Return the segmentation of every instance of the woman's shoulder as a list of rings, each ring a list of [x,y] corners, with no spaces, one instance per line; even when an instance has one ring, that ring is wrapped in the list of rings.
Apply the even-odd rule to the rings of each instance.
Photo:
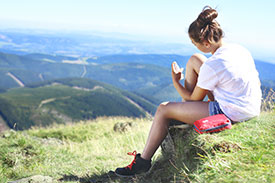
[[[243,45],[234,43],[225,43],[217,50],[217,54],[225,53],[230,52],[231,54],[231,51],[233,55],[237,55],[239,53],[248,53],[250,54],[247,48],[246,49]]]
[[[254,60],[252,56],[248,50],[244,47],[238,44],[228,44],[224,45],[204,63],[206,67],[211,67],[214,72],[220,72],[224,70],[228,70],[232,71],[234,70],[239,71],[240,69],[243,70],[252,70],[255,64],[254,65]]]
[[[230,43],[226,43],[215,52],[209,59],[210,62],[221,62],[236,61],[242,59],[252,59],[251,53],[243,46],[239,44]]]

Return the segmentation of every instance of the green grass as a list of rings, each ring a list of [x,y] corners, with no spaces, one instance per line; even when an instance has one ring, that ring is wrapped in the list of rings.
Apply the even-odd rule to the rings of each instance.
[[[245,182],[275,182],[275,162],[274,158],[275,150],[275,113],[262,113],[260,117],[241,123],[233,125],[232,129],[218,133],[198,135],[192,128],[186,135],[179,131],[175,139],[176,143],[176,152],[174,157],[170,158],[161,155],[159,150],[153,160],[154,165],[150,173],[144,176],[138,176],[133,179],[121,179],[108,172],[118,167],[128,165],[132,160],[132,156],[127,156],[127,152],[135,150],[142,152],[151,124],[151,119],[146,119],[118,117],[102,117],[92,121],[78,122],[80,123],[69,125],[56,125],[46,128],[38,128],[20,132],[7,131],[0,140],[0,183],[34,175],[40,175],[51,176],[56,180],[62,182],[162,182]],[[120,133],[113,130],[114,125],[119,122],[133,122],[134,126],[127,131]]]
[[[186,142],[181,141],[180,134],[177,138],[177,144],[176,163],[173,165],[176,171],[172,171],[176,176],[175,180],[179,181],[186,180],[190,182],[261,182],[275,182],[275,169],[274,171],[275,161],[274,157],[275,151],[275,123],[275,112],[271,113],[264,113],[259,117],[246,122],[233,125],[232,129],[220,133],[199,135],[194,132],[187,138],[190,139]],[[181,153],[187,151],[186,153]]]
[[[275,182],[275,157],[274,159],[275,151],[275,114],[263,114],[258,119],[254,119],[247,122],[235,125],[232,130],[225,131],[224,133],[212,135],[204,135],[199,137],[206,142],[204,146],[207,151],[202,165],[198,171],[194,175],[200,182],[204,182],[205,178],[209,182]],[[205,140],[210,139],[212,140]]]
[[[47,175],[55,178],[56,180],[65,177],[73,177],[84,178],[88,175],[93,176],[99,175],[110,170],[114,170],[117,166],[126,165],[132,160],[132,157],[127,156],[127,152],[135,150],[141,151],[145,143],[150,126],[150,120],[119,117],[107,118],[99,118],[94,121],[81,122],[73,125],[60,125],[49,128],[44,128],[34,129],[22,132],[17,132],[11,131],[6,133],[0,140],[0,183],[10,180],[15,180],[20,178],[38,174],[43,175]],[[112,127],[118,122],[130,122],[134,123],[135,128],[123,133],[115,132]],[[52,137],[48,142],[41,139],[45,137]]]

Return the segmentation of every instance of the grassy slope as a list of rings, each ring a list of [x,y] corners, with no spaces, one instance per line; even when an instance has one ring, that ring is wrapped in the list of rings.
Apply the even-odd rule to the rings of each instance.
[[[201,160],[200,165],[195,171],[189,173],[189,178],[191,178],[195,181],[202,182],[275,182],[275,169],[274,171],[275,162],[274,157],[275,151],[274,147],[275,143],[275,127],[274,123],[275,119],[274,111],[273,114],[262,114],[259,118],[250,120],[250,121],[234,125],[232,129],[221,133],[209,135],[199,135],[198,142],[204,142],[204,144],[198,143],[198,145],[203,151],[200,156]],[[185,168],[181,168],[181,172],[188,172]]]
[[[199,135],[192,130],[184,141],[181,137],[177,139],[176,155],[173,159],[169,160],[158,152],[154,159],[155,164],[150,174],[144,177],[137,177],[133,179],[119,179],[107,171],[113,170],[118,166],[126,165],[132,160],[132,156],[127,156],[126,153],[133,150],[142,151],[150,126],[150,119],[144,119],[122,118],[118,117],[112,118],[99,118],[94,121],[89,121],[71,125],[62,125],[45,128],[34,129],[22,132],[8,132],[0,139],[0,182],[4,182],[34,175],[40,174],[50,176],[57,180],[61,179],[66,182],[178,182],[274,182],[275,178],[275,173],[274,168],[275,164],[274,157],[275,134],[274,129],[275,113],[263,113],[259,118],[251,120],[247,122],[234,125],[232,129],[220,133],[203,135]],[[118,122],[127,122],[132,120],[135,124],[135,128],[123,133],[113,131],[114,124]],[[52,137],[46,141],[45,137]]]
[[[141,151],[144,145],[150,125],[149,120],[125,118],[99,118],[95,121],[90,121],[68,126],[56,126],[46,129],[35,129],[28,131],[15,133],[11,132],[7,133],[0,141],[0,152],[1,156],[0,165],[0,180],[4,181],[12,179],[16,179],[36,174],[48,175],[58,179],[64,177],[73,176],[81,178],[87,175],[99,175],[102,173],[114,168],[120,164],[127,164],[130,158],[125,157],[127,152],[134,149]],[[137,125],[135,129],[127,133],[119,133],[113,131],[113,125],[118,122],[127,122],[132,120]],[[41,144],[41,138],[34,138],[34,136],[42,137],[46,136],[61,139],[64,145],[61,145],[56,141]]]

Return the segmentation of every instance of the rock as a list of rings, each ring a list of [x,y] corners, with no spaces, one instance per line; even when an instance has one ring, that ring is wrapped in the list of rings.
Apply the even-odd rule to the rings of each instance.
[[[10,183],[53,183],[57,182],[53,180],[54,179],[48,176],[36,175],[34,175],[34,176],[26,178],[21,179],[19,180],[7,182]]]
[[[163,141],[161,145],[161,147],[163,155],[170,157],[173,157],[171,156],[175,155],[175,148],[176,150],[175,144],[175,140],[176,136],[182,136],[180,137],[184,140],[193,129],[192,125],[190,125],[177,121],[172,121],[170,124],[168,133],[164,140]]]
[[[113,128],[115,132],[125,132],[131,129],[135,124],[132,122],[127,122],[121,123],[123,122],[119,122],[115,124]]]
[[[11,129],[7,131],[4,132],[6,133],[3,133],[2,137],[4,138],[8,138],[17,133],[16,132],[16,131],[12,129]]]
[[[171,155],[175,154],[175,147],[174,142],[169,132],[168,132],[167,136],[166,136],[161,145],[161,148],[164,155],[169,156],[173,156]]]

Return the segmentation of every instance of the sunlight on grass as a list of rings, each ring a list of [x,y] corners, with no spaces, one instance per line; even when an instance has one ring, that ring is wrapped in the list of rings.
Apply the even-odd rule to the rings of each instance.
[[[51,176],[57,179],[67,175],[72,175],[80,177],[87,175],[99,174],[113,170],[118,167],[126,166],[133,160],[133,156],[128,156],[126,152],[131,152],[135,150],[138,152],[142,152],[151,124],[150,119],[138,119],[122,117],[116,117],[110,118],[106,117],[102,117],[92,121],[81,122],[73,125],[53,125],[52,127],[44,128],[36,128],[23,132],[13,132],[8,138],[4,138],[0,145],[2,149],[7,149],[14,145],[7,141],[11,138],[13,138],[17,145],[21,142],[23,144],[27,142],[33,144],[34,148],[44,153],[38,153],[32,156],[41,160],[40,162],[36,161],[29,161],[25,164],[22,164],[23,158],[27,159],[30,157],[26,157],[18,151],[23,151],[26,145],[19,150],[17,146],[14,150],[19,152],[11,156],[11,160],[16,157],[17,161],[11,163],[8,168],[0,170],[0,177],[6,176],[11,179],[14,179],[39,174]],[[125,132],[115,132],[112,127],[118,122],[129,122],[133,122],[134,126]],[[44,144],[40,144],[42,139],[50,139],[59,139],[58,143],[49,144],[46,140]],[[161,153],[158,150],[156,157]],[[3,146],[5,142],[7,146]]]
[[[70,177],[67,182],[88,182],[95,179],[101,181],[103,175],[116,168],[126,166],[133,160],[133,156],[128,156],[127,153],[136,150],[141,153],[146,141],[151,124],[152,119],[144,119],[121,117],[102,117],[92,121],[80,122],[76,124],[64,125],[56,125],[46,128],[34,128],[30,130],[21,132],[9,131],[3,133],[0,142],[0,182],[2,183],[34,175],[46,175],[52,177],[56,180],[66,177]],[[275,163],[274,159],[275,149],[275,128],[274,124],[275,118],[275,113],[269,113],[263,112],[260,117],[241,123],[233,125],[232,129],[218,133],[198,135],[192,128],[186,136],[179,135],[175,140],[176,150],[175,157],[171,159],[166,159],[161,154],[160,148],[153,158],[153,171],[148,177],[139,177],[132,182],[144,181],[155,182],[159,181],[186,182],[273,182],[275,173],[274,169]],[[124,132],[114,131],[115,124],[131,122],[133,125]],[[122,181],[118,179],[112,180],[107,179],[111,182]]]
[[[274,114],[262,113],[260,117],[251,120],[246,122],[234,125],[232,129],[221,133],[215,134],[200,135],[199,139],[205,142],[202,148],[207,152],[202,164],[195,174],[196,179],[201,182],[205,182],[204,179],[208,182],[270,182],[275,180],[275,173],[274,169],[275,163],[274,159],[275,149],[274,150],[275,142],[275,128],[274,124],[275,119]]]

